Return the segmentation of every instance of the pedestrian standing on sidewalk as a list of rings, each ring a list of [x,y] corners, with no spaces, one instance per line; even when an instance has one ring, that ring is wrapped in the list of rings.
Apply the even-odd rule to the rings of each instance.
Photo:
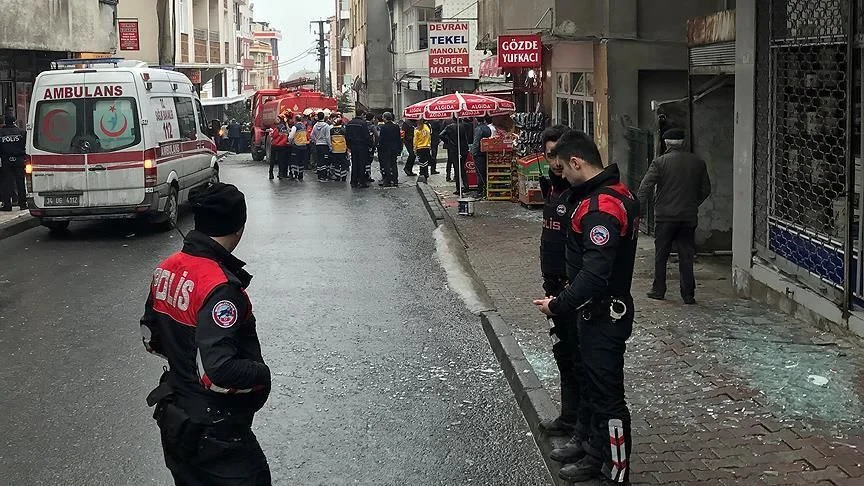
[[[17,193],[17,203],[21,210],[27,209],[27,198],[25,176],[26,133],[15,125],[16,118],[8,112],[4,117],[4,124],[0,129],[0,200],[2,204],[0,211],[12,211],[13,204],[12,200],[13,192]]]
[[[306,168],[306,160],[308,148],[308,140],[306,126],[299,115],[294,118],[294,124],[289,135],[289,141],[292,146],[292,150],[290,162],[290,178],[295,179],[302,182],[304,178],[304,172]]]
[[[331,176],[330,171],[329,149],[330,139],[330,126],[325,120],[325,115],[322,111],[317,114],[317,121],[311,131],[310,142],[314,146],[316,161],[316,171],[319,182],[325,182],[329,181]]]
[[[540,429],[550,436],[567,436],[572,441],[559,450],[554,459],[560,462],[571,462],[579,459],[582,451],[582,442],[587,439],[587,429],[590,418],[587,414],[587,408],[582,406],[582,385],[579,381],[585,376],[578,344],[577,320],[573,314],[552,317],[553,328],[549,331],[553,341],[552,351],[559,371],[561,386],[561,411],[558,417],[540,422]],[[566,258],[566,244],[570,218],[574,203],[569,200],[570,183],[563,177],[563,164],[554,154],[556,143],[569,128],[562,124],[545,129],[541,137],[549,167],[548,178],[541,179],[541,187],[544,197],[543,226],[540,247],[540,262],[545,296],[554,298],[559,295],[568,284]]]
[[[441,133],[444,127],[441,121],[436,120],[428,123],[431,131],[430,161],[431,169],[430,173],[434,175],[440,174],[437,168],[437,159],[439,147],[441,143]]]
[[[698,224],[699,207],[711,194],[711,185],[705,161],[684,149],[684,131],[680,129],[669,129],[662,135],[667,148],[666,153],[652,162],[642,181],[637,194],[644,212],[647,207],[652,190],[656,189],[654,200],[655,242],[655,268],[652,289],[647,295],[651,299],[664,300],[666,291],[666,270],[668,258],[673,246],[677,245],[678,251],[681,295],[685,304],[695,304],[695,278],[693,269],[696,251],[695,244],[695,231]]]
[[[405,174],[410,177],[414,177],[417,175],[413,170],[416,160],[416,154],[414,150],[414,136],[415,126],[413,120],[404,119],[401,128],[403,136],[403,142],[408,155],[403,169]]]
[[[429,168],[431,161],[431,129],[424,119],[419,119],[414,132],[414,150],[418,158],[420,169],[420,176],[419,181],[428,182],[429,172]]]
[[[378,127],[380,135],[378,148],[379,160],[382,170],[384,187],[398,187],[398,177],[397,158],[402,149],[402,144],[400,132],[400,128],[394,123],[394,117],[393,113],[387,112],[383,114],[384,123]]]
[[[471,122],[467,119],[458,119],[454,118],[452,122],[447,125],[441,133],[440,137],[447,151],[446,180],[449,182],[455,180],[456,187],[454,195],[461,195],[462,184],[466,182],[466,166],[467,158],[473,139],[473,127]],[[454,175],[451,180],[451,170]]]
[[[346,181],[349,172],[348,157],[348,151],[345,133],[345,129],[341,117],[334,118],[334,125],[330,130],[330,144],[329,148],[330,152],[331,168],[332,176],[333,180],[342,182]]]
[[[172,255],[156,267],[140,324],[145,350],[168,361],[159,385],[147,397],[148,406],[155,406],[154,417],[159,427],[165,462],[177,485],[239,485],[270,486],[271,477],[267,460],[251,428],[255,414],[266,403],[271,387],[271,373],[263,359],[251,303],[245,291],[253,277],[242,267],[246,264],[231,254],[243,237],[247,214],[244,195],[234,185],[211,183],[191,190],[188,201],[194,215],[195,229],[186,235],[182,251]]]
[[[554,152],[563,165],[563,175],[573,187],[568,200],[576,207],[570,219],[566,249],[566,261],[569,284],[558,296],[533,301],[544,314],[552,317],[576,314],[576,328],[584,373],[585,406],[591,417],[587,441],[582,444],[581,451],[568,454],[569,461],[579,460],[562,466],[558,476],[566,481],[577,482],[599,479],[612,483],[628,483],[631,446],[631,422],[624,391],[624,356],[627,340],[632,332],[634,310],[631,290],[638,235],[639,202],[621,181],[618,167],[614,163],[604,169],[599,151],[591,138],[583,132],[572,130],[559,137]],[[557,449],[552,453],[558,455],[564,451]]]
[[[368,177],[366,174],[366,166],[370,153],[370,149],[374,143],[372,133],[362,111],[358,111],[355,118],[348,123],[345,128],[345,134],[347,143],[351,156],[351,187],[369,188]]]

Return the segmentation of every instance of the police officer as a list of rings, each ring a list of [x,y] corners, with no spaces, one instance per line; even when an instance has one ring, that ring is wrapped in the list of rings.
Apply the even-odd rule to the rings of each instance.
[[[576,205],[569,223],[566,257],[569,284],[557,297],[536,300],[535,303],[546,316],[563,316],[576,313],[576,324],[584,376],[586,406],[591,417],[587,441],[582,444],[581,459],[562,467],[558,476],[573,483],[597,478],[613,484],[625,483],[629,481],[630,417],[624,394],[624,355],[627,339],[631,336],[633,320],[633,304],[631,289],[638,231],[639,203],[621,181],[617,165],[613,164],[604,169],[598,149],[591,138],[581,131],[568,131],[557,141],[555,153],[563,165],[563,175],[573,186],[568,200]],[[570,454],[571,461],[578,454]]]
[[[368,124],[365,119],[363,111],[358,111],[355,117],[345,127],[345,136],[351,157],[351,170],[350,183],[351,187],[369,188],[368,177],[366,170],[367,162],[370,156],[370,150],[374,145],[373,136]]]
[[[541,187],[544,197],[543,226],[540,249],[540,259],[545,295],[551,298],[559,295],[568,284],[565,254],[569,217],[573,209],[569,197],[570,183],[562,176],[563,164],[554,154],[556,142],[569,128],[562,124],[545,129],[541,136],[547,159],[550,164],[548,178],[541,178]],[[577,455],[581,449],[581,442],[586,439],[586,425],[590,417],[584,417],[585,411],[581,405],[582,397],[580,381],[584,373],[578,347],[578,335],[575,331],[575,320],[570,316],[557,316],[552,318],[553,328],[549,331],[553,338],[553,353],[559,372],[561,383],[561,414],[554,419],[543,420],[539,426],[547,435],[574,437],[574,446],[562,448],[554,459],[563,462],[568,462],[568,453]]]
[[[177,485],[271,485],[268,461],[251,429],[254,414],[267,400],[271,385],[270,370],[263,360],[250,301],[245,291],[253,277],[243,269],[244,263],[231,254],[242,238],[247,217],[245,197],[234,185],[212,183],[190,191],[189,202],[195,217],[195,229],[186,236],[182,251],[172,255],[155,269],[141,324],[144,345],[147,351],[167,359],[169,367],[147,399],[148,405],[155,406],[154,416],[160,429],[165,461]]]
[[[402,143],[400,135],[400,128],[394,122],[394,114],[386,111],[383,115],[384,123],[379,126],[379,136],[378,145],[379,161],[382,170],[384,187],[398,187],[398,175],[397,158],[402,149]]]
[[[0,199],[3,205],[0,211],[12,211],[12,198],[13,192],[17,193],[17,203],[22,211],[27,208],[27,196],[25,178],[26,132],[18,128],[15,124],[15,117],[8,112],[4,117],[4,124],[0,129]]]

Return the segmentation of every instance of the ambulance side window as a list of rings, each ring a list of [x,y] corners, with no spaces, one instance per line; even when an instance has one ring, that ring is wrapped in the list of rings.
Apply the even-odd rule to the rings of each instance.
[[[192,98],[184,98],[176,97],[174,98],[180,134],[180,138],[187,140],[196,140],[198,133],[196,123],[196,115],[193,105]]]
[[[201,133],[205,134],[208,138],[212,138],[212,134],[208,133],[208,125],[204,115],[203,105],[202,107],[200,100],[195,99],[195,107],[200,128]]]

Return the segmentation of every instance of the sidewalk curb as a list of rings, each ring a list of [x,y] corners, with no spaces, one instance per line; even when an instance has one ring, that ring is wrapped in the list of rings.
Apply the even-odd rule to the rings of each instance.
[[[490,309],[479,312],[484,332],[509,384],[521,411],[526,421],[550,475],[551,483],[560,486],[571,484],[558,478],[560,464],[550,459],[549,454],[552,449],[562,445],[566,439],[554,440],[542,434],[539,429],[540,421],[547,418],[555,418],[558,414],[557,407],[548,394],[524,354],[514,335],[510,326],[492,305]],[[434,224],[447,226],[454,234],[458,234],[454,222],[444,216],[445,211],[435,192],[426,183],[417,183],[417,189]],[[456,258],[466,266],[466,272],[474,281],[474,285],[488,295],[488,290],[471,265],[463,244],[460,253]]]
[[[33,217],[28,214],[28,215],[17,217],[9,221],[0,224],[0,240],[2,240],[16,235],[33,228],[40,226],[40,222],[39,219]]]

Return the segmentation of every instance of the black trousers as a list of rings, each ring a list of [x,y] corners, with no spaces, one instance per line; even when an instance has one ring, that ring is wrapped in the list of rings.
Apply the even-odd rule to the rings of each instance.
[[[449,177],[452,169],[456,169],[453,172],[456,185],[456,191],[459,192],[462,184],[467,180],[465,164],[466,164],[468,152],[467,147],[462,147],[461,160],[459,157],[458,148],[447,148],[447,164],[446,173]]]
[[[330,168],[332,179],[342,181],[346,180],[349,174],[348,153],[338,153],[330,152]]]
[[[350,182],[352,186],[362,185],[368,183],[368,177],[366,173],[366,168],[369,156],[369,150],[365,148],[360,148],[358,149],[351,150],[351,171]]]
[[[272,176],[274,165],[278,165],[278,175],[280,178],[284,178],[288,176],[288,172],[292,149],[290,146],[279,146],[281,147],[271,146],[271,157],[269,161],[269,172]]]
[[[486,197],[486,185],[487,171],[485,154],[474,158],[475,168],[478,184],[478,188],[481,197]]]
[[[404,168],[405,172],[412,172],[417,158],[416,154],[413,147],[413,141],[403,143],[408,153],[408,156],[406,160]]]
[[[584,441],[588,439],[588,433],[591,416],[590,410],[584,397],[584,382],[585,370],[579,345],[578,324],[576,316],[557,316],[552,319],[555,325],[554,332],[559,340],[553,347],[553,355],[559,371],[560,380],[561,420],[575,427],[577,436]]]
[[[0,167],[0,202],[2,202],[4,208],[12,208],[13,197],[19,207],[25,208],[27,203],[27,196],[23,158],[22,156],[20,162],[17,157],[14,161],[4,158]]]
[[[306,153],[308,149],[307,146],[293,146],[289,166],[291,176],[301,180],[303,179],[303,172],[306,168]]]
[[[432,144],[430,150],[431,159],[430,165],[431,163],[432,172],[437,172],[437,156],[440,144],[440,140],[435,140],[433,137]]]
[[[385,183],[398,183],[398,174],[397,161],[398,153],[394,151],[390,152],[379,149],[378,155],[383,179]]]
[[[319,180],[328,180],[330,177],[330,151],[328,145],[314,145],[316,164],[316,173]]]
[[[238,153],[240,152],[241,142],[241,138],[239,137],[230,137],[231,149],[232,152]]]
[[[176,486],[270,486],[272,482],[268,463],[257,439],[250,429],[227,433],[219,433],[205,430],[196,450],[192,454],[182,450],[162,433],[163,451],[166,465],[171,472]]]
[[[425,177],[429,177],[429,166],[431,162],[431,152],[430,148],[422,148],[416,150],[417,156],[419,162],[420,170],[420,175]]]
[[[681,297],[686,298],[695,298],[695,288],[694,263],[696,251],[695,246],[695,233],[696,225],[689,222],[655,222],[655,270],[652,291],[664,296],[667,289],[666,282],[666,268],[669,255],[674,244],[678,250]]]
[[[629,476],[629,460],[632,446],[630,413],[626,403],[624,385],[624,356],[626,349],[626,341],[632,333],[632,313],[617,321],[611,320],[608,307],[595,306],[593,310],[581,310],[577,318],[578,344],[584,369],[584,388],[587,407],[590,414],[590,422],[587,452],[602,462],[602,474],[616,482],[621,475],[625,481]]]

